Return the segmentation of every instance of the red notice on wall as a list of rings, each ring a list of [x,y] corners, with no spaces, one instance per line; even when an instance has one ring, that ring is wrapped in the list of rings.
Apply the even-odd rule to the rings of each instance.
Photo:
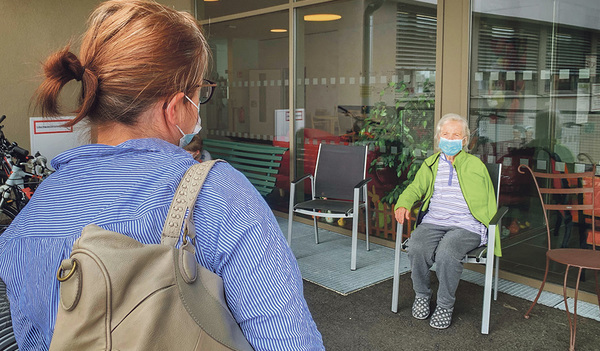
[[[37,120],[33,121],[33,134],[43,134],[66,133],[73,133],[73,127],[68,127],[64,125],[71,120],[69,119],[59,119],[57,120]]]

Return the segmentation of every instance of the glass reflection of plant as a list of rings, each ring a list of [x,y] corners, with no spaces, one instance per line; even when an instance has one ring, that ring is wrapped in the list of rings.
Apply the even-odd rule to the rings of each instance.
[[[433,149],[433,123],[434,101],[433,83],[427,79],[424,83],[422,93],[412,94],[410,89],[404,82],[390,83],[379,93],[379,100],[372,107],[361,131],[359,143],[373,145],[378,156],[371,162],[370,171],[391,170],[397,178],[395,179],[396,185],[382,197],[381,201],[390,204],[394,203],[405,188],[413,179],[428,151]],[[387,101],[393,100],[393,104],[388,105]]]

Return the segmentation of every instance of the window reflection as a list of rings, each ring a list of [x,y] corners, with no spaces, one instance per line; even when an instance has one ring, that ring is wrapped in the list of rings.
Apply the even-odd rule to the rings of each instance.
[[[600,120],[600,81],[597,60],[600,25],[588,19],[600,16],[600,4],[594,1],[578,1],[574,4],[561,2],[539,3],[535,9],[518,7],[514,2],[500,1],[501,6],[492,8],[492,3],[480,0],[473,2],[473,38],[471,76],[471,99],[470,122],[473,135],[470,149],[486,162],[498,162],[504,164],[503,171],[501,202],[511,207],[506,217],[502,234],[506,254],[503,260],[503,269],[538,278],[544,273],[545,235],[540,235],[543,224],[539,204],[531,188],[530,179],[515,172],[519,164],[527,164],[536,170],[551,172],[580,172],[591,167],[600,160],[600,146],[595,137],[595,131]],[[574,218],[559,216],[551,220],[557,232],[552,245],[570,247],[585,246],[585,235],[582,225],[571,230],[578,234],[569,235],[570,227],[564,225]]]

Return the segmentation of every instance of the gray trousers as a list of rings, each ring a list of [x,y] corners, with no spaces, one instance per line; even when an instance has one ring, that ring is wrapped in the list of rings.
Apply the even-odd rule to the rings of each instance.
[[[436,262],[436,273],[439,283],[437,295],[437,305],[447,309],[452,309],[456,300],[455,294],[463,269],[461,261],[465,254],[479,246],[481,239],[480,235],[458,227],[444,227],[427,223],[422,223],[413,231],[409,240],[407,249],[412,271],[411,276],[416,297],[423,298],[430,298],[432,294],[430,284],[430,268]]]

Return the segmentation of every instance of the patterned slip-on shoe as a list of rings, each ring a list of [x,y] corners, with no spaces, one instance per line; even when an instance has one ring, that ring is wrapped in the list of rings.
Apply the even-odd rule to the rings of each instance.
[[[431,318],[430,322],[430,326],[434,328],[441,329],[445,329],[449,327],[451,323],[453,310],[437,306]]]
[[[426,298],[420,298],[416,297],[413,304],[412,309],[412,316],[417,319],[422,320],[428,318],[428,317],[430,313],[430,299]]]

